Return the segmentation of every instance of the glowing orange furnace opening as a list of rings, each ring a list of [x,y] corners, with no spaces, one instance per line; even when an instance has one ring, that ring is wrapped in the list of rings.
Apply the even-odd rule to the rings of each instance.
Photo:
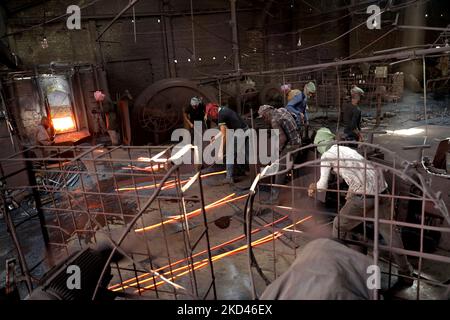
[[[52,121],[56,133],[61,133],[69,131],[76,129],[75,123],[73,118],[70,116],[66,116],[68,117],[53,118]]]

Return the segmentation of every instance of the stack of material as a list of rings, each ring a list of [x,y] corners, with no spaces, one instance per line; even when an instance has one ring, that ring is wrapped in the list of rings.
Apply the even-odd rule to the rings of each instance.
[[[392,77],[392,88],[388,94],[386,96],[386,100],[389,102],[398,102],[402,98],[404,90],[404,74],[401,72],[396,72]]]

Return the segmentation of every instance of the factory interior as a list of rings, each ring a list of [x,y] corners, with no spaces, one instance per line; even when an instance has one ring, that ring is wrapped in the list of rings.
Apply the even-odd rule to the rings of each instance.
[[[0,301],[43,300],[437,300],[450,300],[450,159],[450,1],[433,0],[109,0],[3,0],[0,9]]]

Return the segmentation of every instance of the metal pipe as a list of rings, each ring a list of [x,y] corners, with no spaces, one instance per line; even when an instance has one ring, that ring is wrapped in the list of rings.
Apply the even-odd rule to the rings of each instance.
[[[113,18],[111,22],[107,24],[103,30],[101,31],[96,39],[96,41],[99,41],[103,35],[121,16],[138,2],[140,1],[138,0],[131,0],[131,2],[126,6]]]
[[[204,226],[205,228],[205,232],[207,247],[208,260],[211,271],[212,281],[212,286],[214,298],[216,301],[217,297],[215,279],[213,263],[212,259],[211,248],[210,240],[208,230],[208,223],[206,215],[205,204],[204,194],[202,182],[201,173],[198,178],[199,192],[200,190],[201,207],[202,213]]]
[[[428,48],[434,46],[430,44],[425,44],[427,45],[421,45],[407,46],[395,48],[388,49],[376,51],[373,52],[374,55],[389,53],[397,51],[410,49],[417,48]]]
[[[42,209],[42,205],[40,196],[38,191],[36,188],[32,188],[32,192],[33,198],[35,202],[36,209],[40,224],[40,227],[45,245],[48,251],[50,258],[51,256],[51,250],[49,250],[49,246],[50,238],[48,231],[46,227],[46,223],[44,213]],[[33,170],[32,163],[29,161],[25,161],[29,183],[30,183],[30,186],[37,186],[35,174]],[[29,155],[27,158],[31,158]]]
[[[337,83],[338,99],[338,111],[337,126],[336,133],[338,134],[340,128],[341,110],[341,93],[340,80],[339,69],[337,65],[336,68]]]
[[[13,18],[7,20],[10,25],[21,25],[25,23],[28,24],[36,23],[40,26],[44,24],[61,23],[58,21],[68,16],[66,15],[58,17],[47,17],[49,20],[43,23],[42,24],[42,19],[31,17]],[[159,18],[163,16],[172,17],[176,17],[185,16],[191,13],[190,12],[182,11],[175,11],[171,11],[161,12],[136,12],[135,17],[138,18]],[[82,20],[108,20],[116,17],[116,15],[108,14],[82,14]],[[227,14],[231,11],[227,9],[219,9],[217,10],[207,10],[195,11],[193,12],[194,16],[201,15]],[[236,12],[253,12],[258,10],[253,7],[246,8],[238,8]],[[118,18],[121,19],[129,19],[134,16],[131,14],[124,14]],[[9,36],[17,34],[29,30],[23,30],[7,35]]]
[[[426,67],[426,63],[425,56],[422,56],[423,72],[423,83],[424,89],[423,87],[424,95],[424,104],[425,122],[425,134],[427,138],[428,136],[428,120],[427,101],[427,86]]]
[[[396,28],[403,29],[421,30],[428,31],[439,31],[441,32],[450,31],[450,29],[449,27],[443,28],[434,27],[420,26],[404,25],[400,25]]]
[[[23,273],[25,277],[25,281],[27,285],[28,292],[30,293],[33,289],[30,273],[27,265],[26,260],[21,248],[19,239],[17,235],[15,226],[10,214],[10,212],[3,187],[0,191],[0,197],[3,205],[3,209],[5,221],[13,242],[16,248],[18,255],[20,266]],[[0,166],[0,173],[3,178],[5,175],[2,164]]]
[[[342,60],[334,62],[316,64],[312,65],[301,66],[281,69],[277,69],[257,72],[245,72],[241,75],[248,76],[266,75],[285,72],[302,71],[318,68],[326,68],[345,65],[357,64],[365,62],[370,62],[389,59],[402,59],[413,58],[417,59],[421,56],[426,55],[450,51],[450,49],[445,47],[440,48],[436,48],[416,50],[411,50],[394,53],[368,57],[364,58],[360,58],[348,60]]]
[[[373,257],[374,265],[378,267],[379,253],[379,223],[380,225],[379,217],[379,213],[380,207],[379,203],[380,199],[379,194],[380,190],[379,189],[379,180],[380,174],[382,177],[382,173],[380,169],[379,174],[376,175],[375,184],[376,184],[375,188],[374,211],[374,238]],[[374,300],[378,300],[378,290],[376,286],[375,287],[373,293],[373,298]]]

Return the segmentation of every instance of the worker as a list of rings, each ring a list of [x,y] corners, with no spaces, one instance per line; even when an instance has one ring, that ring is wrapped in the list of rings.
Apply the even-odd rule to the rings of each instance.
[[[54,144],[54,140],[55,136],[53,127],[50,120],[45,116],[42,116],[40,123],[37,128],[36,139],[37,144],[43,146],[49,146]]]
[[[343,140],[350,141],[362,141],[361,128],[361,111],[359,107],[360,100],[362,95],[364,95],[364,91],[360,88],[353,84],[351,91],[351,103],[344,105],[342,118],[343,122]]]
[[[282,92],[286,94],[287,100],[286,108],[293,116],[299,128],[303,125],[303,126],[307,126],[308,122],[307,109],[307,103],[312,97],[316,92],[316,85],[312,82],[308,82],[304,87],[303,92],[297,89],[291,89],[291,85],[283,85],[281,88]]]
[[[205,106],[201,98],[197,97],[192,97],[189,104],[183,111],[183,115],[185,123],[190,131],[192,139],[194,139],[194,135],[199,135],[200,139],[198,140],[201,141],[202,139],[202,131],[196,132],[194,124],[196,122],[201,122],[201,129],[203,130],[207,129],[207,120],[205,116],[205,110],[206,112]]]
[[[367,280],[370,274],[367,273],[368,268],[373,262],[370,258],[348,247],[340,241],[328,239],[317,239],[310,242],[301,250],[289,269],[282,274],[269,285],[261,295],[260,300],[369,300],[371,297],[371,293],[367,285]]]
[[[362,221],[345,217],[348,216],[363,217],[366,211],[366,217],[373,217],[375,205],[375,194],[389,194],[388,186],[381,172],[376,170],[372,164],[367,162],[356,150],[346,146],[339,146],[331,142],[335,139],[328,128],[320,128],[313,142],[320,146],[317,151],[322,154],[321,159],[321,173],[319,181],[310,185],[308,189],[308,195],[313,198],[316,191],[322,192],[328,188],[328,181],[332,168],[347,184],[349,188],[346,197],[346,202],[333,221],[333,237],[345,240],[351,239],[351,231],[356,227],[362,223]],[[392,242],[392,246],[396,248],[403,249],[403,245],[399,229],[396,225],[392,225],[392,238],[390,225],[383,223],[379,223],[379,231],[385,241],[388,245]],[[399,284],[409,286],[413,285],[413,279],[407,277],[412,277],[413,269],[405,255],[393,253],[394,258],[399,267],[399,274],[403,276],[399,280]],[[380,195],[378,204],[379,219],[390,220],[391,206],[391,199]],[[375,185],[378,181],[378,187]]]
[[[202,122],[202,127],[204,128],[206,127],[205,118],[205,106],[202,100],[202,98],[196,97],[192,97],[190,101],[190,104],[185,108],[183,113],[184,119],[190,130],[194,128],[194,121],[198,121]]]
[[[227,141],[227,130],[231,129],[234,130],[242,129],[245,133],[249,128],[243,119],[233,110],[225,106],[219,106],[213,103],[206,104],[206,114],[209,119],[217,123],[222,135],[221,150],[225,150],[225,148],[230,142]],[[230,143],[234,143],[234,159],[226,159],[226,178],[217,184],[228,184],[233,185],[235,181],[234,168],[235,168],[234,163],[238,152],[245,152],[246,166],[248,163],[248,139],[246,139],[245,150],[237,150],[236,136],[234,141]]]
[[[265,123],[271,126],[271,129],[278,130],[279,144],[280,156],[279,154],[280,165],[279,170],[281,171],[286,169],[287,163],[287,158],[285,157],[289,152],[299,148],[301,144],[301,139],[293,116],[284,108],[275,109],[274,107],[267,105],[261,105],[258,112],[260,118],[262,118]],[[277,204],[279,196],[279,188],[272,188],[270,196],[267,200],[260,201],[263,204]],[[285,183],[285,174],[278,174],[275,178],[275,184],[279,185]]]
[[[109,99],[106,99],[106,95],[100,91],[96,91],[94,94],[95,100],[99,103],[101,107],[102,113],[104,113],[106,117],[106,123],[108,135],[110,136],[111,142],[114,147],[120,144],[119,124],[117,112],[117,104],[113,102]]]

